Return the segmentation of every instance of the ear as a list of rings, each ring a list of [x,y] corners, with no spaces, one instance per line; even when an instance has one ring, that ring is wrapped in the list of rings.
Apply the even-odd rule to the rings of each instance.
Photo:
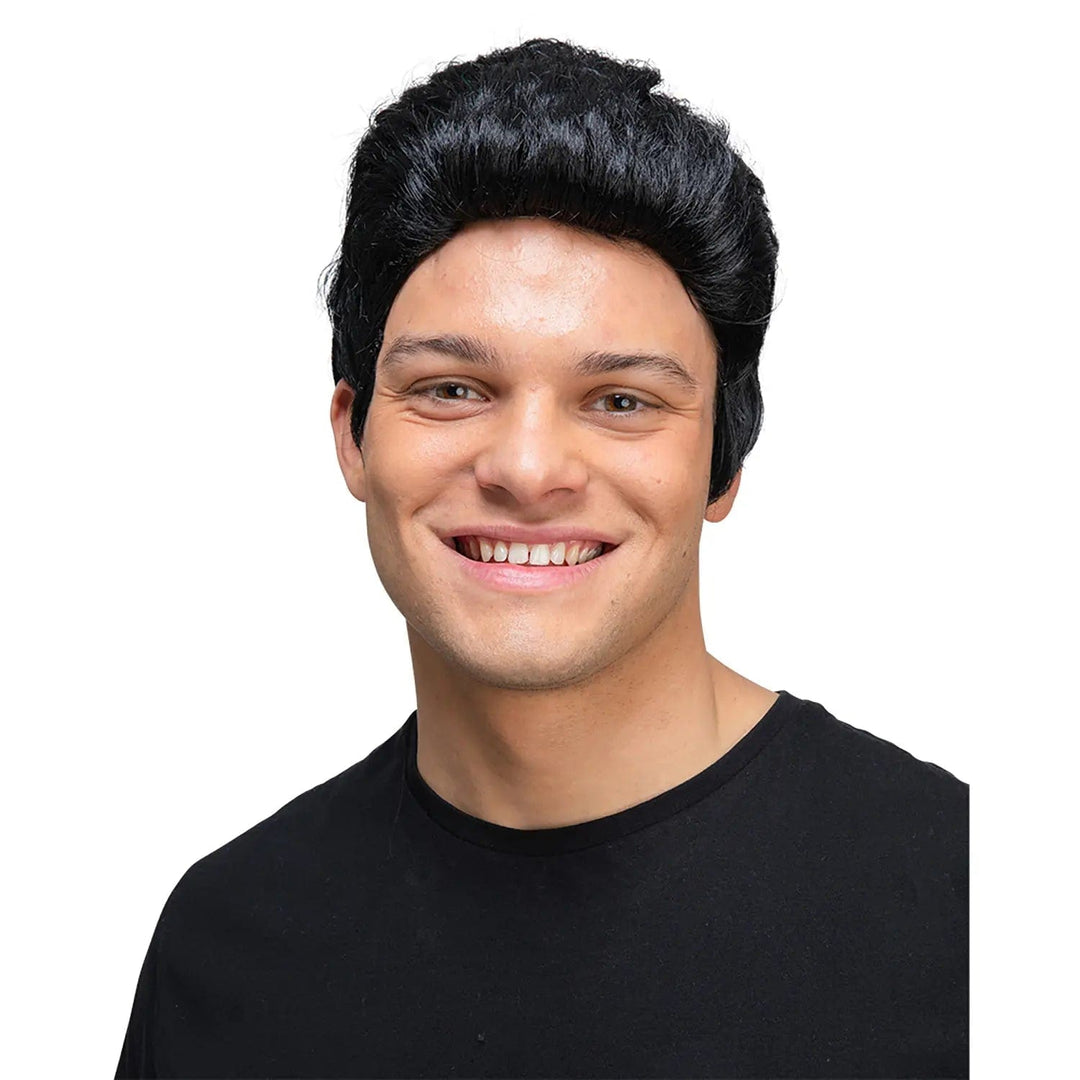
[[[350,491],[357,500],[366,501],[366,484],[362,452],[356,445],[353,439],[350,426],[352,406],[356,394],[343,378],[336,385],[331,402],[330,417],[334,434],[337,457],[343,475]]]
[[[727,491],[713,502],[707,505],[705,515],[707,521],[716,523],[722,520],[728,515],[737,493],[741,479],[742,468],[740,467]]]

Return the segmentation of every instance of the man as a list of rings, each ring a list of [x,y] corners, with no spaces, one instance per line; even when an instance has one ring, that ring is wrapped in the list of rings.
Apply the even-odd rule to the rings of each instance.
[[[967,1075],[966,784],[793,694],[756,685],[706,652],[697,591],[700,529],[728,515],[762,419],[757,363],[772,304],[777,246],[759,181],[729,146],[725,127],[654,91],[659,74],[557,41],[535,40],[442,70],[379,112],[355,153],[345,234],[327,295],[334,328],[331,424],[347,488],[365,504],[370,548],[380,578],[407,623],[418,709],[373,753],[189,868],[165,905],[144,964],[117,1076],[934,1077]]]

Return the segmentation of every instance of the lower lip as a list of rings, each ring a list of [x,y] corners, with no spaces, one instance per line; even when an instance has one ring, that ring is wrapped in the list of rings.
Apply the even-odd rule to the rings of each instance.
[[[513,592],[544,592],[570,586],[582,581],[594,574],[600,566],[608,560],[615,549],[610,550],[581,564],[571,566],[550,564],[546,566],[538,566],[476,561],[458,553],[456,549],[444,543],[443,545],[465,574],[474,580],[498,590]]]

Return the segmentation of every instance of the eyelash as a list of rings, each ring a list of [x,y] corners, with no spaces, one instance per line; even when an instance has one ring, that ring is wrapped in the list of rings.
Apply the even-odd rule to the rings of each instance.
[[[462,383],[451,380],[441,382],[409,391],[412,396],[423,397],[430,401],[435,402],[440,406],[452,404],[466,399],[458,398],[440,398],[433,395],[432,391],[447,386],[459,386],[478,393],[474,388]],[[646,411],[659,409],[660,407],[644,400],[635,394],[618,391],[614,391],[603,395],[596,400],[603,400],[616,397],[627,398],[639,404],[642,408],[625,411],[613,411],[601,410],[607,415],[619,416],[624,415],[640,415]]]

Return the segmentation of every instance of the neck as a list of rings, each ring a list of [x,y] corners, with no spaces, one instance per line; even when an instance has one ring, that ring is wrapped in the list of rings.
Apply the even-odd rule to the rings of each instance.
[[[408,627],[417,693],[417,768],[427,784],[446,801],[470,815],[507,827],[526,829],[559,827],[607,816],[661,794],[708,767],[745,735],[778,696],[732,671],[706,652],[695,589],[647,639],[582,682],[543,690],[510,689],[489,685],[462,672]]]

